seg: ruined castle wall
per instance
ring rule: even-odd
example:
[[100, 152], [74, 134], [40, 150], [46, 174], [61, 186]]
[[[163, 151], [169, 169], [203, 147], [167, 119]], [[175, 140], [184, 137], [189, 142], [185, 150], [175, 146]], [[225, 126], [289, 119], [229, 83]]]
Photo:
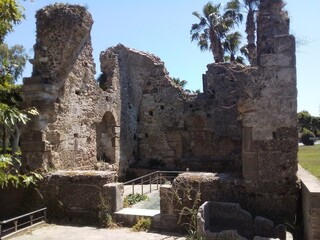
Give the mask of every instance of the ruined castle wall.
[[213, 94], [216, 117], [214, 121], [219, 121], [220, 118], [227, 121], [217, 124], [222, 129], [230, 129], [227, 136], [235, 136], [235, 132], [242, 140], [242, 177], [237, 181], [230, 181], [231, 185], [226, 183], [218, 184], [216, 188], [212, 186], [201, 186], [205, 188], [202, 192], [203, 200], [239, 202], [244, 207], [252, 212], [266, 216], [276, 220], [283, 221], [284, 217], [290, 218], [296, 214], [298, 203], [297, 162], [297, 100], [295, 54], [295, 38], [289, 34], [289, 21], [286, 12], [282, 10], [283, 2], [278, 0], [276, 1], [262, 1], [258, 20], [258, 65], [249, 67], [243, 66], [236, 67], [228, 64], [214, 64], [208, 65], [208, 70], [204, 78], [204, 89], [207, 94]]
[[28, 131], [23, 137], [21, 146], [27, 165], [34, 169], [39, 167], [47, 170], [56, 169], [92, 169], [96, 161], [96, 133], [95, 124], [101, 120], [103, 113], [100, 109], [107, 109], [106, 103], [100, 100], [102, 94], [94, 79], [95, 68], [92, 55], [92, 49], [90, 37], [90, 32], [93, 21], [90, 14], [82, 7], [78, 6], [55, 4], [42, 9], [37, 12], [37, 39], [34, 47], [35, 53], [32, 77], [24, 79], [24, 84], [23, 88], [25, 104], [28, 107], [36, 107], [39, 113], [28, 126]]
[[259, 68], [253, 72], [244, 87], [244, 93], [239, 103], [239, 110], [243, 126], [243, 147], [242, 151], [243, 171], [243, 175], [244, 179], [252, 181], [269, 182], [293, 182], [296, 180], [297, 162], [297, 105], [296, 72], [295, 51], [295, 40], [293, 36], [289, 34], [289, 20], [286, 12], [282, 9], [283, 5], [283, 1], [262, 1], [258, 19], [258, 62]]
[[[116, 90], [121, 97], [121, 158], [129, 159], [131, 166], [158, 169], [181, 169], [222, 171], [227, 169], [240, 171], [241, 135], [241, 129], [238, 121], [233, 119], [234, 126], [221, 128], [221, 122], [227, 126], [231, 117], [227, 119], [222, 118], [223, 107], [229, 108], [229, 102], [222, 100], [216, 104], [212, 94], [188, 94], [173, 83], [162, 61], [153, 55], [131, 49], [119, 45], [109, 49], [101, 54], [101, 68], [105, 78], [102, 86], [107, 93], [115, 91], [113, 86], [117, 81], [120, 89]], [[223, 93], [219, 92], [221, 97], [226, 90], [234, 91], [229, 89], [222, 83], [219, 90], [227, 88]], [[232, 107], [236, 110], [236, 104], [232, 101]], [[237, 115], [233, 112], [235, 119]]]

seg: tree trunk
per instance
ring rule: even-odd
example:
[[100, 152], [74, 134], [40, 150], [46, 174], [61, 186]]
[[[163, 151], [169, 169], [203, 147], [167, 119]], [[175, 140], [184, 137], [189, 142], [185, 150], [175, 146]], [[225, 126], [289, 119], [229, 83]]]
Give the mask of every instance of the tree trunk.
[[7, 138], [7, 134], [5, 125], [3, 123], [2, 128], [2, 153], [5, 154], [7, 149], [7, 143], [6, 145], [7, 141], [6, 143]]
[[255, 12], [253, 9], [249, 9], [246, 22], [246, 28], [245, 32], [247, 33], [247, 40], [248, 44], [247, 46], [248, 52], [248, 56], [250, 64], [255, 65], [256, 63], [256, 50], [257, 52], [255, 41], [255, 32], [256, 28], [254, 16]]
[[224, 52], [222, 46], [221, 40], [218, 35], [214, 33], [210, 33], [210, 35], [211, 49], [214, 57], [215, 63], [224, 62]]
[[18, 126], [15, 125], [15, 132], [13, 136], [11, 137], [13, 138], [12, 141], [12, 155], [16, 153], [18, 149], [20, 137], [21, 135], [20, 128], [19, 130]]

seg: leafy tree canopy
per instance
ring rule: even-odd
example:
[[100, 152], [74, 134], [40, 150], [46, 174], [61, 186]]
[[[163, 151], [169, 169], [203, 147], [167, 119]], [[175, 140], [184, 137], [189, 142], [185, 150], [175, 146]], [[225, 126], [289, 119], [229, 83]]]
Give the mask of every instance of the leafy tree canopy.
[[[21, 76], [28, 57], [24, 49], [21, 45], [16, 45], [11, 48], [8, 47], [8, 45], [3, 43], [5, 37], [8, 33], [12, 32], [15, 25], [20, 23], [24, 16], [22, 12], [23, 8], [14, 0], [0, 0], [0, 125], [2, 133], [2, 150], [4, 154], [0, 154], [0, 187], [3, 188], [11, 185], [16, 187], [20, 186], [27, 186], [31, 184], [35, 184], [37, 180], [43, 179], [41, 175], [35, 172], [21, 173], [20, 168], [21, 162], [18, 154], [15, 153], [17, 145], [19, 141], [20, 133], [20, 126], [26, 123], [29, 119], [28, 115], [35, 115], [39, 113], [34, 108], [23, 110], [20, 109], [21, 95], [21, 87], [14, 85], [15, 81]], [[6, 150], [7, 132], [15, 139], [16, 147], [12, 146], [14, 155], [5, 154]]]
[[24, 18], [23, 11], [23, 7], [19, 5], [17, 1], [13, 0], [0, 0], [0, 44], [2, 44], [6, 35], [11, 32], [13, 31], [13, 27], [21, 22]]

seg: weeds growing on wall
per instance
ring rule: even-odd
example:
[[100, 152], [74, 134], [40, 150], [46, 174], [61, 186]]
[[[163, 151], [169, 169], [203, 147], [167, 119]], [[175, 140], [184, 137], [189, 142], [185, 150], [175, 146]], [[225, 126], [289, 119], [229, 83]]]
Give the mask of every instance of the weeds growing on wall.
[[205, 238], [201, 237], [197, 231], [197, 217], [199, 205], [201, 204], [201, 200], [200, 183], [196, 188], [188, 183], [181, 183], [175, 186], [173, 195], [175, 199], [176, 206], [176, 210], [179, 216], [178, 224], [185, 227], [188, 234], [187, 239], [192, 240], [201, 240]]
[[114, 228], [118, 227], [117, 223], [114, 222], [113, 219], [109, 202], [108, 199], [109, 201], [108, 197], [107, 199], [100, 194], [100, 205], [98, 206], [99, 212], [99, 216], [100, 222], [102, 227], [110, 228]]
[[137, 222], [132, 228], [133, 231], [148, 231], [150, 229], [152, 221], [151, 222], [151, 218], [147, 217], [148, 218], [143, 217], [139, 217]]

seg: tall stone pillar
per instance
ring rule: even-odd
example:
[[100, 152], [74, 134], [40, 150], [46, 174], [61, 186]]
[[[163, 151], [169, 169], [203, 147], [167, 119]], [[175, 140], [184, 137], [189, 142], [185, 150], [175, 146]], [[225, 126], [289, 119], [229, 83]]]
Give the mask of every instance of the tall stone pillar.
[[37, 34], [34, 49], [35, 55], [31, 62], [33, 66], [32, 76], [24, 79], [23, 92], [24, 103], [26, 107], [36, 107], [39, 112], [39, 116], [34, 117], [27, 127], [21, 141], [21, 147], [24, 159], [24, 164], [31, 169], [42, 168], [46, 170], [60, 169], [65, 170], [80, 169], [85, 170], [91, 168], [96, 160], [95, 137], [95, 130], [93, 125], [96, 121], [97, 114], [95, 114], [94, 106], [97, 96], [97, 88], [94, 77], [95, 71], [93, 60], [90, 33], [93, 21], [89, 12], [82, 6], [63, 4], [54, 4], [39, 10], [36, 15], [37, 23]]

